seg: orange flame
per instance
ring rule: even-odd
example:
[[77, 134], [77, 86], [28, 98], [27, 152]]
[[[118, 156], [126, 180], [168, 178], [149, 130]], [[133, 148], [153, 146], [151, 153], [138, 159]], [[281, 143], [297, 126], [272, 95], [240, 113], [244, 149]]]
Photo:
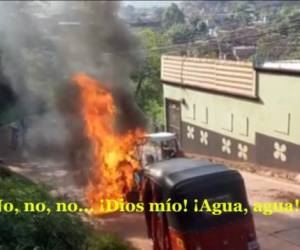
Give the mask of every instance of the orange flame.
[[86, 198], [94, 213], [104, 213], [100, 211], [100, 200], [111, 199], [116, 200], [124, 198], [129, 191], [131, 191], [134, 184], [134, 172], [139, 169], [139, 163], [135, 157], [135, 148], [139, 138], [143, 137], [143, 129], [137, 129], [122, 135], [116, 133], [114, 126], [117, 110], [112, 96], [101, 84], [91, 77], [83, 73], [74, 76], [74, 83], [79, 87], [80, 93], [80, 108], [85, 124], [85, 132], [92, 146], [93, 158], [91, 169], [93, 174], [93, 181], [90, 180], [86, 194]]

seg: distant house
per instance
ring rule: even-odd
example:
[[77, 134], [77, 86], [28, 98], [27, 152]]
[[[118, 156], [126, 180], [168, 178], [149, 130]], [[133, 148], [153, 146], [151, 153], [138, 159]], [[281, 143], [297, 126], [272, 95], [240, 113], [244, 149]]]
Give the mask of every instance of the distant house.
[[253, 22], [253, 24], [257, 24], [261, 25], [262, 24], [266, 24], [268, 20], [266, 16], [264, 16], [259, 19]]
[[130, 26], [134, 28], [141, 27], [148, 27], [159, 28], [161, 24], [161, 22], [159, 21], [148, 19], [139, 19], [134, 22], [129, 23]]
[[256, 51], [256, 47], [254, 46], [236, 46], [232, 48], [233, 54], [236, 60], [245, 60], [254, 55]]
[[220, 29], [225, 30], [231, 30], [238, 29], [240, 26], [240, 21], [237, 19], [231, 14], [223, 13], [225, 14], [220, 13], [218, 14], [216, 14], [214, 20], [215, 25]]
[[177, 133], [180, 142], [184, 150], [189, 153], [199, 154], [218, 157], [227, 159], [255, 163], [271, 167], [288, 169], [293, 171], [300, 172], [300, 108], [300, 101], [299, 97], [300, 89], [300, 65], [291, 67], [290, 63], [265, 64], [259, 67], [253, 67], [251, 63], [233, 61], [171, 56], [163, 55], [161, 61], [161, 79], [163, 86], [164, 96], [166, 129]]
[[231, 32], [230, 31], [230, 36], [226, 35], [227, 30], [219, 30], [220, 34], [223, 32], [226, 38], [223, 39], [223, 42], [233, 44], [233, 46], [254, 46], [257, 42], [257, 40], [261, 37], [261, 33], [260, 29], [256, 26], [249, 26], [242, 29], [237, 29]]
[[217, 37], [217, 28], [215, 27], [213, 28], [209, 28], [208, 31], [208, 35], [212, 37]]
[[128, 24], [132, 27], [134, 28], [143, 27], [154, 27], [152, 28], [160, 27], [161, 23], [161, 17], [163, 10], [161, 10], [161, 8], [143, 9], [139, 8], [135, 9], [132, 9], [127, 6], [128, 7], [122, 7], [120, 13], [120, 17]]

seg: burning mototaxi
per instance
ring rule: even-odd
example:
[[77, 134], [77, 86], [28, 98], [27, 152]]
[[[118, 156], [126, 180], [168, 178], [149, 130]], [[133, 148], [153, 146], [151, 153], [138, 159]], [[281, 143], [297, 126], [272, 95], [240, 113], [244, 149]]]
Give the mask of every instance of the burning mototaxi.
[[184, 155], [183, 151], [181, 150], [177, 139], [177, 135], [175, 133], [167, 132], [160, 132], [156, 133], [152, 133], [146, 134], [141, 142], [138, 147], [138, 157], [141, 163], [141, 167], [155, 162], [179, 157], [183, 157]]
[[139, 193], [141, 188], [141, 181], [143, 173], [143, 168], [148, 165], [157, 162], [174, 158], [183, 157], [184, 155], [183, 151], [180, 148], [179, 144], [177, 140], [177, 136], [175, 133], [167, 132], [160, 132], [154, 133], [145, 134], [144, 137], [140, 137], [139, 141], [136, 147], [136, 154], [140, 164], [140, 169], [134, 172], [135, 184], [133, 190], [126, 197], [135, 197], [129, 200], [138, 200]]
[[[153, 240], [153, 250], [222, 250], [226, 249], [239, 250], [256, 250], [260, 248], [257, 242], [252, 214], [250, 210], [242, 177], [237, 171], [229, 169], [224, 166], [205, 161], [191, 159], [180, 158], [159, 162], [146, 166], [143, 171], [144, 175], [142, 193], [145, 206], [145, 215], [149, 237]], [[204, 202], [211, 203], [216, 203], [239, 204], [243, 209], [239, 211], [216, 214], [208, 209], [208, 205], [206, 203], [206, 209], [198, 208], [198, 203]], [[186, 203], [185, 209], [180, 211], [153, 211], [150, 207], [151, 203], [163, 204], [171, 200], [173, 202]], [[195, 209], [195, 201], [197, 204], [197, 209]]]

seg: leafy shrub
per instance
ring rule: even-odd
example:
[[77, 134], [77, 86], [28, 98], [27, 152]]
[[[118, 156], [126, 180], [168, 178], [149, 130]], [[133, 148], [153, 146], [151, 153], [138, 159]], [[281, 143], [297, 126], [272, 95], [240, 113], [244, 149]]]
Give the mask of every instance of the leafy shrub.
[[[34, 212], [35, 213], [28, 213], [22, 212], [16, 215], [13, 213], [6, 213], [0, 212], [0, 250], [61, 250], [111, 250], [115, 249], [126, 250], [131, 248], [126, 243], [114, 236], [110, 235], [104, 235], [98, 236], [87, 224], [83, 223], [79, 216], [75, 214], [59, 213], [53, 212], [50, 214]], [[0, 174], [0, 197], [3, 201], [12, 202], [17, 208], [22, 208], [24, 202], [45, 202], [49, 207], [53, 207], [56, 201], [48, 195], [44, 188], [27, 181], [19, 177]]]

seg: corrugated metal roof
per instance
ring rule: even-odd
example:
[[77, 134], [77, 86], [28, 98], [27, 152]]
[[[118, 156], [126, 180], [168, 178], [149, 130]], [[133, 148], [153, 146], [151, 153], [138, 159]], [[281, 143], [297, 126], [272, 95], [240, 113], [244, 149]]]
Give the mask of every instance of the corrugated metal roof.
[[255, 71], [253, 68], [252, 63], [224, 60], [220, 60], [200, 58], [185, 57], [171, 56], [163, 55], [161, 59], [161, 80], [163, 81], [176, 83], [185, 86], [191, 86], [226, 93], [255, 98], [256, 96], [256, 78]]

